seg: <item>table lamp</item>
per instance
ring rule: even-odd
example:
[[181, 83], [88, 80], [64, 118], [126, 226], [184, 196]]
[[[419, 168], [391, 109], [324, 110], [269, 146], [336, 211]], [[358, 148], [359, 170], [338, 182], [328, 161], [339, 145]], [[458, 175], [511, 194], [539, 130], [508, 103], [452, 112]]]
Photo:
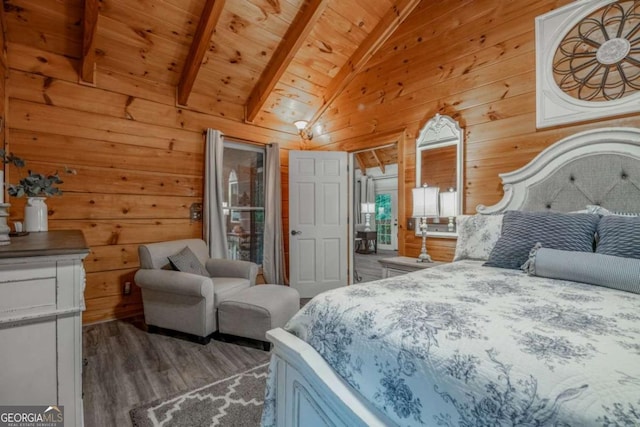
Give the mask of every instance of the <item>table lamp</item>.
[[416, 262], [432, 262], [431, 258], [428, 254], [426, 248], [427, 218], [439, 216], [439, 208], [438, 204], [439, 198], [439, 188], [435, 187], [429, 187], [425, 185], [425, 186], [412, 189], [413, 195], [413, 209], [412, 216], [415, 218], [420, 218], [420, 228], [422, 235], [422, 245], [421, 252]]
[[453, 232], [455, 228], [454, 219], [457, 214], [457, 191], [453, 188], [449, 188], [449, 190], [445, 192], [440, 193], [440, 216], [447, 217], [448, 219], [448, 231]]
[[375, 203], [371, 203], [370, 202], [366, 203], [361, 203], [361, 212], [365, 214], [365, 227], [364, 231], [371, 231], [371, 226], [370, 221], [372, 212], [373, 213], [375, 213]]

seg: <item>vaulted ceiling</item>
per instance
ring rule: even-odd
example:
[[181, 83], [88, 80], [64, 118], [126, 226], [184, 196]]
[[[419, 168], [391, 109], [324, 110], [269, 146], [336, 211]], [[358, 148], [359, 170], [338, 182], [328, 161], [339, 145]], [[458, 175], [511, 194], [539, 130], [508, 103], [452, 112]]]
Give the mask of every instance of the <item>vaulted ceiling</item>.
[[323, 113], [421, 0], [55, 0], [3, 0], [9, 42], [25, 44], [81, 60], [79, 79], [91, 85], [97, 79], [93, 69], [121, 74], [162, 85], [176, 86], [176, 105], [295, 134], [294, 120], [309, 120], [313, 131], [320, 135]]
[[362, 175], [367, 175], [367, 169], [377, 167], [384, 175], [386, 172], [387, 166], [399, 163], [398, 162], [398, 154], [397, 143], [392, 144], [355, 153], [355, 160], [357, 164], [356, 166], [360, 169]]

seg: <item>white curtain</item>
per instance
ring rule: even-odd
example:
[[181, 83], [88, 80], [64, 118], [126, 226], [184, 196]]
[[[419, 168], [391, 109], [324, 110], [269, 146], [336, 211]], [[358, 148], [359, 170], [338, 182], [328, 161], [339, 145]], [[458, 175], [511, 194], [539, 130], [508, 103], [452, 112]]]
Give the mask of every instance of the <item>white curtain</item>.
[[[375, 204], [376, 195], [375, 190], [375, 182], [373, 177], [368, 177], [367, 183], [367, 187], [366, 202]], [[376, 223], [376, 214], [375, 212], [371, 214], [370, 224], [371, 230], [375, 231], [377, 230]]]
[[364, 223], [363, 216], [361, 212], [361, 204], [362, 198], [361, 193], [362, 185], [361, 176], [356, 181], [355, 185], [354, 194], [355, 195], [354, 200], [354, 205], [355, 226], [359, 226]]
[[285, 269], [283, 236], [281, 190], [279, 145], [274, 143], [266, 147], [265, 192], [265, 213], [264, 236], [263, 272], [266, 283], [275, 284], [283, 284], [287, 283], [287, 278]]
[[224, 191], [223, 162], [223, 154], [224, 150], [223, 141], [223, 134], [219, 131], [207, 128], [206, 139], [205, 172], [203, 210], [203, 237], [209, 248], [209, 254], [211, 258], [226, 259], [228, 252], [227, 248], [226, 227], [223, 209]]
[[[365, 215], [361, 209], [361, 204], [369, 202], [371, 203], [375, 203], [375, 183], [373, 178], [369, 176], [361, 176], [359, 181], [356, 184], [355, 195], [356, 193], [356, 204], [355, 209], [356, 225], [359, 226], [358, 229], [364, 229], [365, 219]], [[372, 213], [370, 222], [372, 230], [375, 230], [375, 213]]]

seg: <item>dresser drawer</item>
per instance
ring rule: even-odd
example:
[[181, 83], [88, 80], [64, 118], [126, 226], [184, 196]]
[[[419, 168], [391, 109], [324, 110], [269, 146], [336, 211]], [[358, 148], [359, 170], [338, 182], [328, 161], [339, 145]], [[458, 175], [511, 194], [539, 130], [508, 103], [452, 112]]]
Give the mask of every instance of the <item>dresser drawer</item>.
[[48, 262], [44, 263], [18, 264], [12, 266], [10, 271], [7, 266], [0, 267], [0, 318], [14, 318], [25, 315], [54, 310], [57, 305], [57, 290], [56, 267], [55, 263]]
[[56, 278], [40, 279], [0, 283], [0, 317], [10, 314], [16, 315], [22, 312], [26, 314], [31, 313], [34, 311], [51, 310], [56, 308]]
[[29, 263], [0, 266], [0, 283], [7, 282], [29, 280], [43, 278], [56, 278], [56, 264], [53, 262], [45, 262], [43, 263]]

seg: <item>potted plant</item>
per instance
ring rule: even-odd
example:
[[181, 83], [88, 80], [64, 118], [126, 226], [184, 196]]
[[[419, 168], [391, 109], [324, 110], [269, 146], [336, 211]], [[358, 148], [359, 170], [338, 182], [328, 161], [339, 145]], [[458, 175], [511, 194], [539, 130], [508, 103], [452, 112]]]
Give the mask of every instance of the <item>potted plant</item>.
[[[47, 231], [48, 229], [46, 198], [51, 196], [62, 195], [62, 190], [56, 186], [63, 183], [57, 171], [55, 173], [47, 175], [28, 170], [27, 176], [21, 178], [18, 184], [6, 184], [8, 194], [12, 197], [27, 197], [27, 201], [24, 218], [25, 224], [25, 231]], [[12, 164], [20, 170], [25, 167], [25, 163], [23, 159], [11, 153], [6, 153], [5, 149], [0, 149], [0, 156], [4, 164]], [[76, 174], [75, 170], [70, 169], [65, 167], [65, 173]]]

